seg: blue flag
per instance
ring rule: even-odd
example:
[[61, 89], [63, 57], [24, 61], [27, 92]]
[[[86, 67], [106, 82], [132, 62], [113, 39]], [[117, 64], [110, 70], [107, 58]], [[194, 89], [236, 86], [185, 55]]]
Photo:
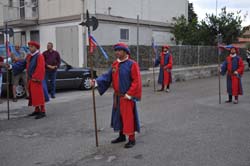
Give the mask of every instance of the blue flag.
[[104, 51], [103, 47], [100, 46], [94, 37], [90, 34], [89, 35], [89, 40], [91, 48], [93, 46], [98, 46], [98, 47], [100, 50], [105, 59], [108, 60], [109, 59], [107, 54], [105, 50]]

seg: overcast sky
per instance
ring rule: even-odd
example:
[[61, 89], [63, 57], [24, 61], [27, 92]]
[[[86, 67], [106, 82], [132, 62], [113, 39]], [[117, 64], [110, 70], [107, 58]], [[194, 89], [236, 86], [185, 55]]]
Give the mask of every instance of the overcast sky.
[[[217, 0], [218, 6], [217, 10], [218, 14], [221, 12], [221, 8], [225, 7], [226, 6], [228, 12], [234, 12], [241, 11], [243, 22], [242, 24], [243, 26], [250, 25], [250, 0]], [[216, 0], [189, 0], [190, 3], [193, 3], [194, 10], [195, 12], [198, 16], [199, 20], [201, 20], [205, 18], [205, 14], [207, 13], [209, 14], [216, 13]], [[247, 16], [244, 20], [243, 15], [247, 14]]]

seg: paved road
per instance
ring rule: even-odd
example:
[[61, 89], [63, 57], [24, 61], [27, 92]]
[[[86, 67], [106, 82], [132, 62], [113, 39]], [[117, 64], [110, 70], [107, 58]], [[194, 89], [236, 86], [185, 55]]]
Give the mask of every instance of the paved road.
[[[110, 121], [112, 90], [108, 91], [103, 97], [97, 95], [96, 99], [97, 103], [97, 114], [100, 146], [96, 149], [94, 136], [91, 92], [85, 91], [62, 92], [57, 94], [57, 98], [47, 104], [48, 116], [40, 120], [36, 120], [25, 116], [32, 111], [31, 108], [26, 107], [27, 101], [19, 99], [18, 103], [11, 103], [11, 120], [6, 120], [6, 103], [0, 106], [0, 166], [93, 166], [91, 165], [100, 166], [122, 166], [126, 165], [161, 166], [250, 166], [250, 72], [246, 72], [243, 79], [245, 94], [241, 97], [238, 105], [221, 103], [223, 104], [218, 104], [218, 96], [217, 88], [218, 82], [216, 77], [185, 82], [179, 82], [172, 85], [170, 93], [161, 92], [153, 93], [152, 87], [143, 87], [143, 99], [138, 105], [140, 109], [140, 118], [142, 126], [141, 134], [137, 134], [137, 145], [131, 149], [123, 149], [124, 144], [111, 145], [109, 141], [118, 135], [109, 128]], [[226, 100], [225, 85], [225, 77], [222, 80], [222, 101]]]

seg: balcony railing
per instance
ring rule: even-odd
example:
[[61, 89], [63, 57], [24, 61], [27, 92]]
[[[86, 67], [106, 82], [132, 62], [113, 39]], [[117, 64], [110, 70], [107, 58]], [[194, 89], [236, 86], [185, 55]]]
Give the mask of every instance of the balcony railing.
[[38, 17], [38, 7], [36, 6], [27, 6], [17, 7], [5, 6], [3, 10], [4, 10], [4, 22], [8, 22], [10, 25], [17, 26], [22, 26], [33, 25], [37, 23]]

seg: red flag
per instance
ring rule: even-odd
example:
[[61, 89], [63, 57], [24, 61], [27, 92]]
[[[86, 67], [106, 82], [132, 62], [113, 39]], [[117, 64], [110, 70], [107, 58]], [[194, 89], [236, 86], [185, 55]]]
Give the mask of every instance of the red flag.
[[89, 53], [92, 54], [93, 54], [94, 51], [97, 46], [96, 42], [94, 41], [91, 35], [89, 35]]

